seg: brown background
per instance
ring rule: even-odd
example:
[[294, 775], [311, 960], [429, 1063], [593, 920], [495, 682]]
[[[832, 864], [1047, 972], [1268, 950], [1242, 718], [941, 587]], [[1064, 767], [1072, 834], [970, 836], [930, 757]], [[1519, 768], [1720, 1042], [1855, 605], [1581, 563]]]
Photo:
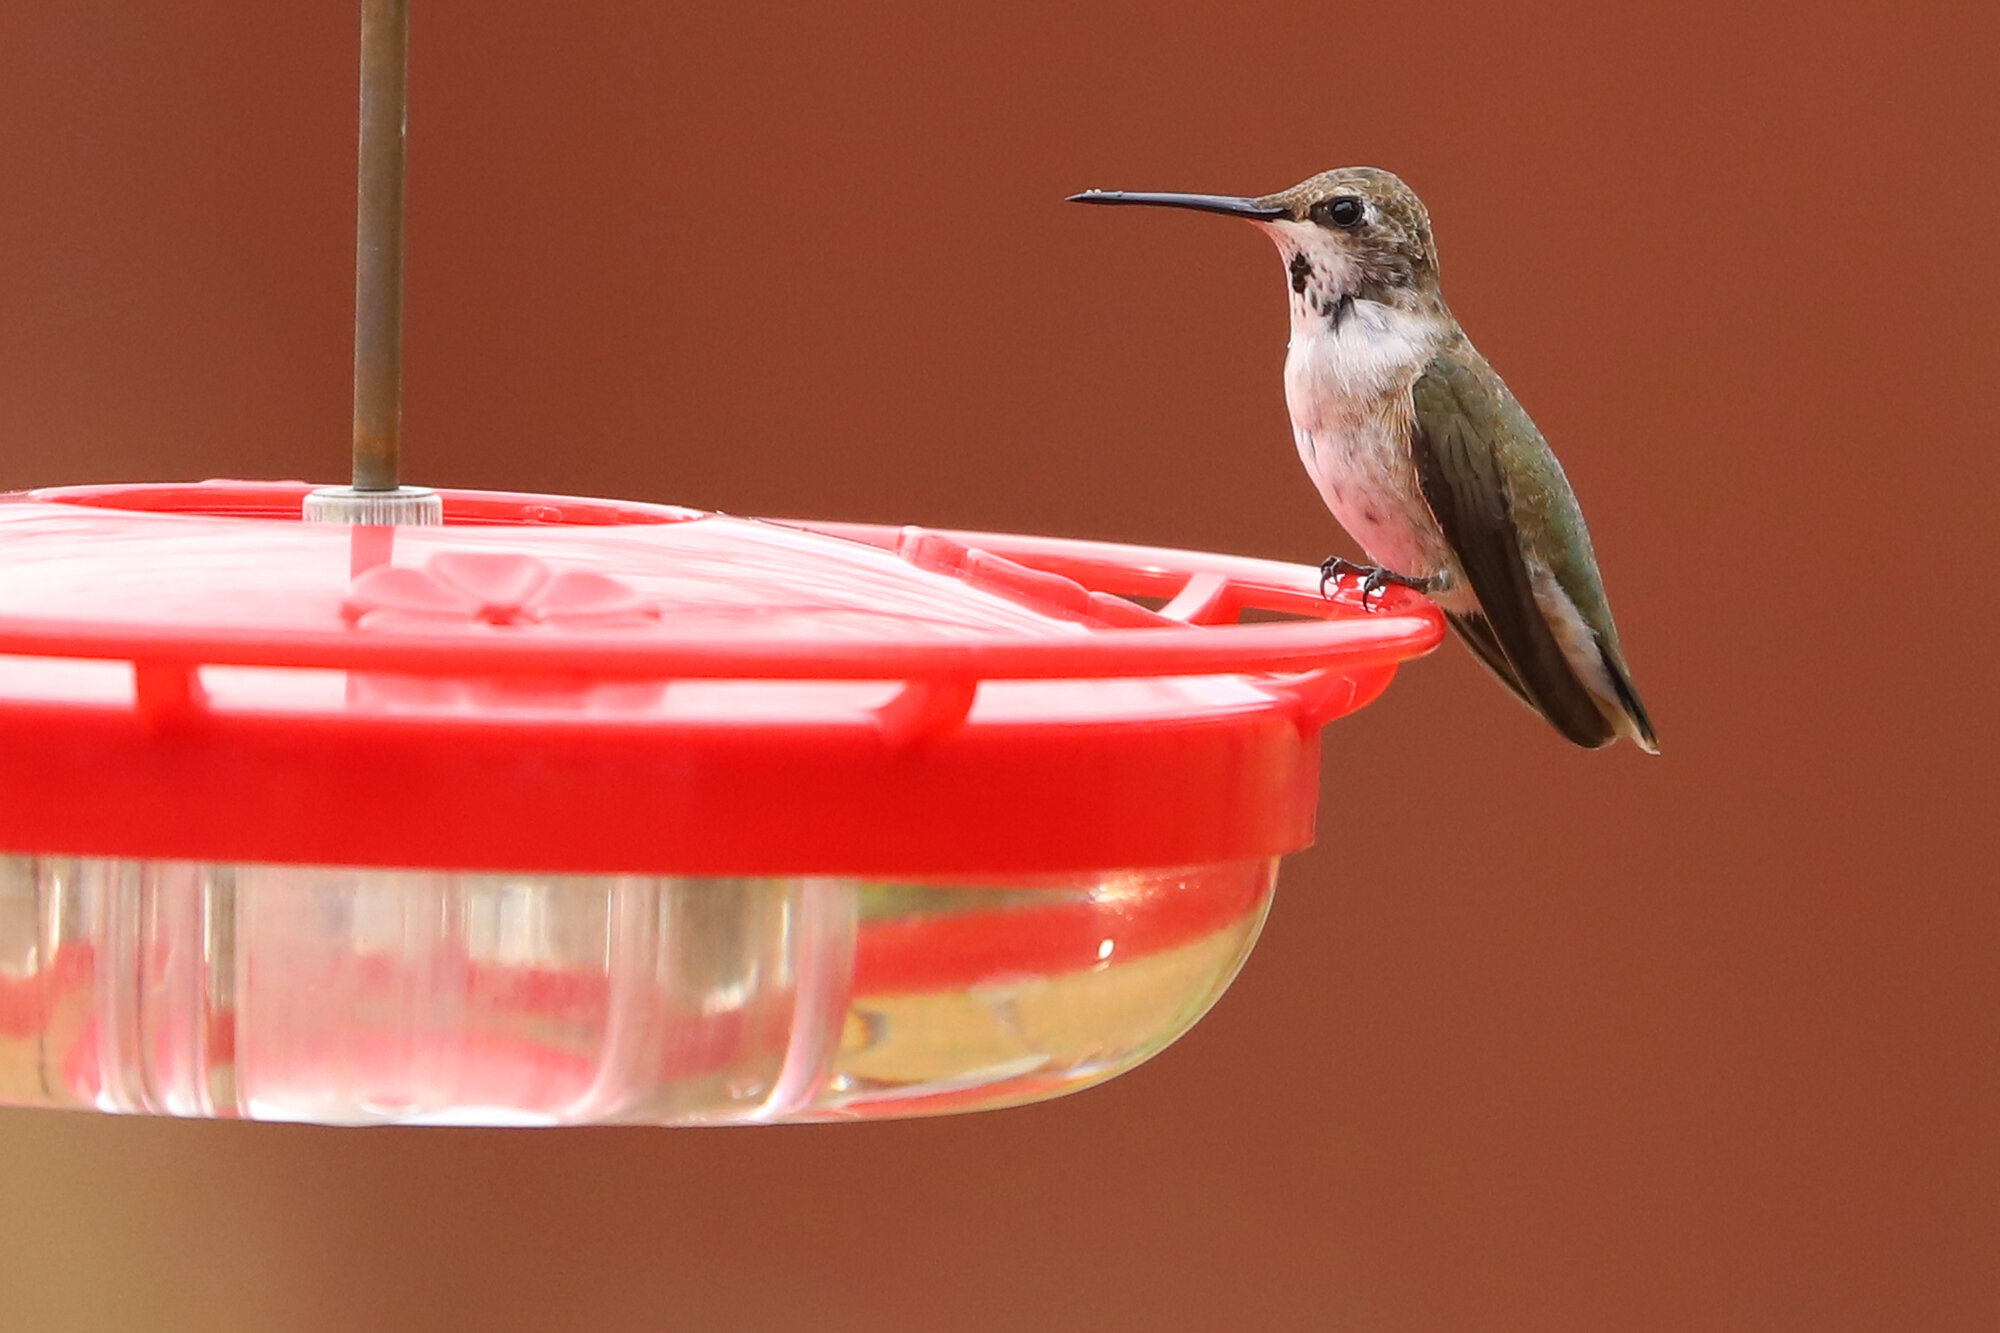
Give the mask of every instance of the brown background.
[[[741, 1329], [1966, 1330], [2000, 1328], [2000, 933], [1992, 866], [1992, 470], [1995, 125], [1993, 5], [1477, 5], [688, 5], [418, 0], [410, 212], [408, 462], [417, 481], [648, 497], [727, 509], [1092, 535], [1312, 560], [1344, 548], [1293, 458], [1283, 410], [1281, 273], [1263, 239], [1223, 220], [1066, 208], [1083, 186], [1262, 192], [1341, 162], [1395, 167], [1433, 206], [1453, 305], [1559, 447], [1585, 502], [1666, 757], [1569, 750], [1449, 648], [1330, 733], [1320, 844], [1291, 862], [1264, 944], [1212, 1017], [1155, 1063], [1103, 1089], [1045, 1107], [919, 1124], [727, 1132], [348, 1132], [0, 1112], [0, 1328], [17, 1329]], [[354, 5], [68, 1], [0, 9], [0, 484], [341, 473], [350, 290]]]

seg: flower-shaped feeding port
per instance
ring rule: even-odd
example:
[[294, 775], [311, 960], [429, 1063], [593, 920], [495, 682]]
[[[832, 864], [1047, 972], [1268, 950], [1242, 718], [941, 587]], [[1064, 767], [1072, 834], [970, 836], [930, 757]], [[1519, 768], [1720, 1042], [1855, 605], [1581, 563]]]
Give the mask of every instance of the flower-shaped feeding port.
[[731, 1123], [927, 1114], [1028, 1102], [1108, 1079], [1164, 1047], [1213, 1003], [1253, 946], [1281, 857], [1311, 841], [1323, 724], [1372, 700], [1443, 628], [1428, 603], [1393, 593], [1375, 610], [1319, 595], [1317, 569], [1197, 553], [1011, 536], [763, 522], [606, 501], [447, 493], [442, 527], [352, 530], [295, 522], [304, 486], [221, 484], [36, 493], [0, 501], [0, 748], [0, 904], [0, 1101], [121, 1111], [349, 1123]]
[[554, 573], [543, 560], [520, 554], [441, 551], [421, 569], [381, 565], [357, 575], [342, 607], [349, 624], [372, 629], [478, 627], [577, 629], [648, 628], [658, 623], [659, 606], [619, 580], [591, 571], [568, 570]]
[[[545, 561], [528, 555], [499, 552], [446, 551], [433, 555], [422, 569], [381, 564], [357, 574], [342, 605], [343, 617], [355, 628], [374, 631], [467, 632], [561, 632], [655, 629], [661, 620], [658, 604], [617, 579], [589, 570], [552, 570]], [[587, 679], [461, 681], [429, 677], [356, 673], [349, 682], [353, 699], [388, 706], [438, 707], [461, 702], [494, 706], [557, 706], [629, 709], [651, 706], [663, 687], [657, 682], [595, 683]]]

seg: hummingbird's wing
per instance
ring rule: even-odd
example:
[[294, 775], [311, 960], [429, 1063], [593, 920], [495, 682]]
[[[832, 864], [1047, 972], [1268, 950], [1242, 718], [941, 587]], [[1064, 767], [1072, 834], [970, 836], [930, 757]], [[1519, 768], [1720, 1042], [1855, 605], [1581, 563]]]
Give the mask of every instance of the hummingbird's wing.
[[[1613, 718], [1621, 712], [1644, 748], [1656, 748], [1650, 724], [1624, 665], [1579, 508], [1556, 460], [1532, 421], [1483, 358], [1461, 338], [1438, 355], [1413, 385], [1413, 454], [1422, 491], [1479, 604], [1479, 616], [1454, 617], [1454, 625], [1486, 664], [1572, 742], [1594, 748], [1611, 742], [1621, 730]], [[1537, 576], [1569, 601], [1583, 629], [1562, 633], [1537, 595]], [[1540, 568], [1530, 568], [1529, 551], [1535, 552]]]

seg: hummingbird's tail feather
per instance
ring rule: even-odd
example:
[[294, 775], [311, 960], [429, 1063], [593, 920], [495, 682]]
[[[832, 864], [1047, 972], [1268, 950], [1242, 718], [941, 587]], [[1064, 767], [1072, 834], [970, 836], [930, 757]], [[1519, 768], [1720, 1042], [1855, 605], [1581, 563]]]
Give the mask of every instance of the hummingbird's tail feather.
[[[1528, 692], [1506, 656], [1488, 620], [1479, 612], [1447, 612], [1445, 617], [1461, 639], [1486, 668], [1527, 707], [1548, 720], [1548, 715]], [[1625, 667], [1615, 652], [1605, 650], [1600, 639], [1599, 647], [1606, 673], [1629, 734], [1645, 753], [1656, 755], [1660, 752], [1655, 731]]]
[[1620, 734], [1575, 666], [1558, 651], [1530, 651], [1524, 654], [1518, 676], [1533, 706], [1569, 741], [1584, 748], [1600, 748], [1613, 742]]
[[1483, 665], [1525, 705], [1540, 712], [1518, 677], [1495, 636], [1490, 622], [1479, 611], [1467, 612], [1446, 612], [1448, 622]]
[[[1614, 741], [1621, 731], [1607, 713], [1610, 700], [1601, 698], [1601, 689], [1592, 689], [1555, 634], [1538, 615], [1513, 616], [1507, 623], [1519, 647], [1519, 662], [1510, 656], [1492, 620], [1482, 611], [1448, 614], [1448, 620], [1477, 657], [1504, 685], [1573, 744], [1597, 749]], [[1615, 681], [1619, 673], [1607, 671]]]
[[1661, 753], [1656, 733], [1619, 652], [1613, 647], [1607, 646], [1600, 635], [1598, 645], [1606, 673], [1631, 730], [1629, 734], [1645, 753], [1655, 755]]

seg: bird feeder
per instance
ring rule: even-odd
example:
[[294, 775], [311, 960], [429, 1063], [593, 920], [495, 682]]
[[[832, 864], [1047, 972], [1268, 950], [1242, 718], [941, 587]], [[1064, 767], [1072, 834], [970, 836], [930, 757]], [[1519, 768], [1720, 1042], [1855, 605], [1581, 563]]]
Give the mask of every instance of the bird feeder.
[[0, 1103], [331, 1124], [706, 1124], [880, 1118], [1015, 1105], [1083, 1087], [1133, 1067], [1185, 1031], [1220, 994], [1251, 949], [1270, 902], [1278, 858], [1311, 842], [1324, 724], [1369, 702], [1443, 631], [1432, 607], [1398, 590], [1371, 604], [1302, 565], [1083, 541], [743, 518], [618, 500], [405, 488], [399, 484], [401, 0], [365, 4], [355, 485], [236, 482], [55, 488], [0, 497], [0, 1048]]

